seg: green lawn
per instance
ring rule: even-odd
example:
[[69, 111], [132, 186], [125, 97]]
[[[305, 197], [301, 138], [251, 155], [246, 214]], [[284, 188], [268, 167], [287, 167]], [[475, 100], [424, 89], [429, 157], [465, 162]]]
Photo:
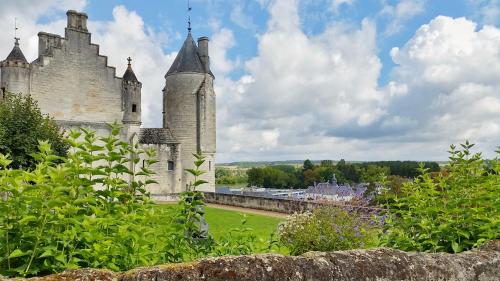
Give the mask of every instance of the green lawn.
[[[282, 218], [272, 217], [263, 215], [251, 214], [246, 214], [235, 211], [206, 207], [206, 219], [209, 225], [209, 233], [213, 235], [215, 239], [217, 239], [228, 233], [233, 228], [251, 228], [253, 233], [256, 237], [258, 246], [262, 246], [267, 245], [267, 241], [269, 240], [271, 233], [275, 232], [279, 223], [284, 220]], [[174, 213], [177, 206], [176, 204], [161, 204], [157, 206], [170, 213], [170, 212]], [[288, 252], [284, 249], [280, 249], [278, 252], [285, 254]], [[242, 226], [242, 222], [246, 217], [246, 223]]]

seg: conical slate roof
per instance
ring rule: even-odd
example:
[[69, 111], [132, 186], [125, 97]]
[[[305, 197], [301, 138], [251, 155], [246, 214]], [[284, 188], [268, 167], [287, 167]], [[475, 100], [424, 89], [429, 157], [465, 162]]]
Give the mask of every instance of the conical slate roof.
[[21, 62], [28, 63], [24, 55], [19, 46], [18, 38], [17, 37], [15, 43], [14, 47], [10, 53], [5, 60], [6, 61], [17, 61]]
[[128, 81], [135, 82], [139, 82], [133, 70], [132, 69], [131, 64], [131, 60], [132, 59], [128, 58], [129, 64], [128, 62], [128, 66], [123, 76], [123, 80]]
[[186, 72], [205, 73], [203, 65], [198, 53], [198, 49], [192, 37], [190, 31], [182, 47], [169, 70], [166, 75], [177, 73]]

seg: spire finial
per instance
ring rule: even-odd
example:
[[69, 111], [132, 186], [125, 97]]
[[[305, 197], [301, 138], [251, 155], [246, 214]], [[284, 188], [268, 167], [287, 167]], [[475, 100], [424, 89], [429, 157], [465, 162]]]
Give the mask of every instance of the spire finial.
[[129, 68], [131, 65], [131, 61], [132, 61], [131, 57], [129, 57], [127, 58], [128, 64]]
[[19, 41], [21, 39], [17, 37], [17, 32], [18, 28], [17, 23], [17, 18], [15, 18], [14, 33], [15, 45], [19, 45]]
[[191, 26], [190, 11], [191, 13], [192, 8], [190, 4], [190, 1], [188, 0], [188, 32], [190, 33], [192, 29]]

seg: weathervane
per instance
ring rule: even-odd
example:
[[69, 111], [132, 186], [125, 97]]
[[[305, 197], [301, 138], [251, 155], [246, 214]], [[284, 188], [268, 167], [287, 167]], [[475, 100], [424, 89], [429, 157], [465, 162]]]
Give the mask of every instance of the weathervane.
[[20, 37], [19, 39], [17, 36], [17, 32], [18, 28], [17, 23], [17, 18], [15, 18], [14, 35], [15, 43], [18, 44], [19, 44]]
[[190, 1], [188, 0], [188, 32], [191, 32], [191, 23], [190, 16], [190, 12], [192, 9], [192, 7], [190, 5]]

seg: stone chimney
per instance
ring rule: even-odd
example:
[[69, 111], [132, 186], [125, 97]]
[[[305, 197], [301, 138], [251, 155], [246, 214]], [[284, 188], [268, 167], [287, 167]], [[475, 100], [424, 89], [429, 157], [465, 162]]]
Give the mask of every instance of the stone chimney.
[[204, 36], [205, 37], [202, 37], [198, 38], [198, 51], [202, 62], [205, 68], [205, 71], [208, 73], [210, 70], [210, 66], [209, 55], [208, 46], [209, 38]]
[[87, 27], [87, 21], [88, 17], [86, 13], [81, 13], [73, 10], [69, 10], [66, 14], [67, 14], [67, 28], [70, 29], [84, 32], [88, 32]]

